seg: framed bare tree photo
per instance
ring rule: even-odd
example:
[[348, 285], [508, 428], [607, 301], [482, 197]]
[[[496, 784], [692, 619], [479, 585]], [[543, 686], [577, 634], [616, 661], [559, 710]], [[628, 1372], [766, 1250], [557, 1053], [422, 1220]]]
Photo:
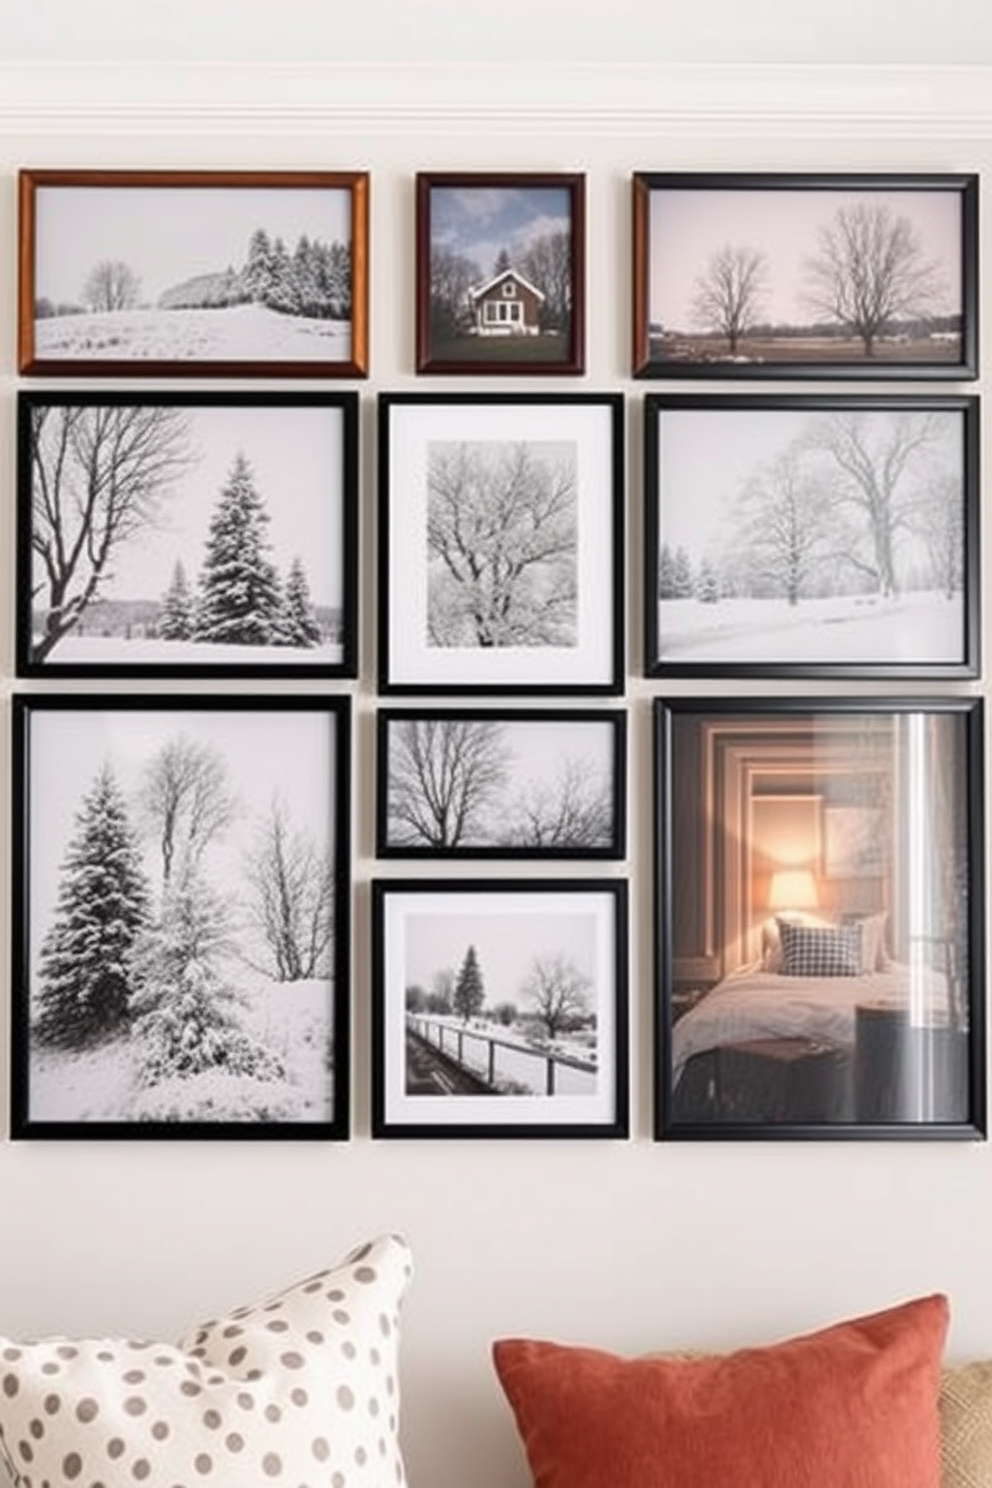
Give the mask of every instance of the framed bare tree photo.
[[964, 379], [977, 377], [978, 178], [974, 175], [900, 175], [668, 173], [636, 172], [633, 178], [634, 287], [633, 372], [641, 378], [831, 377]]
[[274, 172], [61, 170], [41, 169], [20, 172], [19, 369], [34, 375], [357, 377], [368, 373], [368, 257], [369, 181], [366, 172]]
[[379, 671], [381, 692], [571, 694], [614, 694], [623, 688], [623, 396], [619, 394], [385, 394], [379, 396]]
[[18, 401], [18, 509], [17, 668], [19, 676], [204, 676], [353, 677], [357, 670], [357, 611], [358, 397], [357, 393], [103, 392], [21, 392]]
[[946, 678], [978, 676], [980, 651], [979, 408], [975, 397], [820, 395], [658, 395], [645, 398], [646, 674], [652, 676], [781, 676]]
[[377, 720], [377, 770], [376, 827], [377, 854], [382, 857], [573, 858], [620, 858], [625, 850], [626, 715], [618, 710], [534, 709], [380, 709]]
[[350, 698], [71, 694], [19, 695], [13, 701], [14, 902], [11, 1133], [14, 1138], [347, 1138], [349, 1127]]

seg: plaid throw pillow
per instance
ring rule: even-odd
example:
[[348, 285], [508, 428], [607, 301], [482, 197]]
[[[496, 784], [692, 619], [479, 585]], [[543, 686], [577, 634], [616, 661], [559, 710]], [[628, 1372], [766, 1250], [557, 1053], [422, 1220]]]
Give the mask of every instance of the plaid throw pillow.
[[835, 927], [807, 927], [780, 921], [779, 926], [782, 948], [782, 975], [807, 977], [854, 976], [862, 972], [862, 932], [860, 924]]

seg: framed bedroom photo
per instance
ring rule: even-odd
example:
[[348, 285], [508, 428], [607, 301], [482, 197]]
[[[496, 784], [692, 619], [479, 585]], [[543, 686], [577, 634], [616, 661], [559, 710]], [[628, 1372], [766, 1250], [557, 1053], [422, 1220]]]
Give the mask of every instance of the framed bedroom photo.
[[357, 674], [358, 470], [358, 394], [351, 392], [87, 392], [61, 390], [18, 394], [17, 671], [19, 676], [353, 677]]
[[376, 851], [379, 857], [440, 858], [623, 858], [625, 850], [626, 757], [626, 715], [618, 710], [536, 709], [379, 709], [377, 725]]
[[811, 174], [663, 173], [640, 171], [633, 174], [633, 373], [642, 378], [814, 377], [971, 379], [977, 376], [978, 177], [972, 174]]
[[372, 1137], [619, 1138], [628, 1136], [627, 887], [623, 880], [459, 880], [373, 880]]
[[382, 693], [497, 694], [617, 694], [623, 687], [623, 394], [418, 394], [386, 393], [379, 396], [379, 679]]
[[418, 373], [580, 375], [584, 369], [585, 227], [585, 177], [577, 174], [495, 173], [419, 173], [416, 180], [416, 337]]
[[975, 698], [831, 698], [656, 699], [658, 1058], [656, 1139], [802, 1138], [983, 1138], [986, 1132], [983, 791], [983, 702]]
[[38, 1139], [347, 1139], [349, 1129], [350, 699], [346, 697], [129, 695], [17, 695], [13, 701], [13, 878], [11, 1136]]
[[83, 376], [363, 377], [368, 371], [369, 178], [366, 172], [26, 170], [20, 172], [19, 370], [34, 375]]
[[975, 396], [929, 396], [650, 394], [645, 397], [645, 672], [647, 676], [970, 678], [980, 674], [979, 407]]

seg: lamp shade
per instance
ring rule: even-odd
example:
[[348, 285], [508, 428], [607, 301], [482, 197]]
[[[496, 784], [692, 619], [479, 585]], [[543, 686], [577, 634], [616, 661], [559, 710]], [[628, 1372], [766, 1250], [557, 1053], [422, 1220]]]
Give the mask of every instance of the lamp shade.
[[788, 910], [813, 909], [817, 907], [819, 902], [815, 876], [811, 870], [790, 868], [776, 871], [771, 876], [769, 888], [768, 906], [772, 911]]

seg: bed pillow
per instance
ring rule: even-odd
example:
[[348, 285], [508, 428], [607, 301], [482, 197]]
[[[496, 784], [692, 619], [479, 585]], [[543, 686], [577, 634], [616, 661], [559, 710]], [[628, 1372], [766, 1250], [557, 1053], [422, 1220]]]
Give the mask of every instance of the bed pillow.
[[992, 1360], [985, 1359], [947, 1366], [942, 1370], [939, 1402], [943, 1467], [943, 1488], [987, 1488], [992, 1481]]
[[70, 1339], [59, 1336], [29, 1343], [0, 1337], [0, 1452], [20, 1488], [86, 1488], [127, 1483], [135, 1488], [236, 1488], [271, 1482], [279, 1488], [379, 1488], [406, 1482], [397, 1436], [398, 1309], [411, 1273], [409, 1250], [400, 1237], [386, 1235], [358, 1248], [336, 1266], [318, 1272], [286, 1290], [192, 1328], [178, 1346], [116, 1338]]
[[841, 926], [854, 925], [860, 927], [862, 939], [862, 971], [869, 974], [887, 970], [890, 964], [885, 945], [886, 928], [888, 915], [886, 910], [868, 913], [844, 912], [841, 917]]
[[783, 920], [796, 925], [818, 927], [830, 927], [833, 922], [813, 913], [804, 911], [791, 911], [768, 919], [762, 924], [761, 939], [761, 965], [763, 970], [772, 973], [780, 973], [782, 968], [782, 949], [779, 925]]
[[710, 1488], [727, 1483], [740, 1488], [790, 1488], [818, 1484], [846, 1488], [940, 1488], [939, 1370], [948, 1319], [948, 1299], [936, 1294], [776, 1345], [690, 1359], [648, 1358], [628, 1360], [604, 1351], [525, 1339], [505, 1339], [494, 1343], [494, 1365], [517, 1422], [536, 1488]]
[[825, 928], [800, 926], [781, 920], [779, 927], [782, 946], [781, 974], [798, 977], [831, 977], [860, 975], [862, 971], [862, 930], [860, 924]]

